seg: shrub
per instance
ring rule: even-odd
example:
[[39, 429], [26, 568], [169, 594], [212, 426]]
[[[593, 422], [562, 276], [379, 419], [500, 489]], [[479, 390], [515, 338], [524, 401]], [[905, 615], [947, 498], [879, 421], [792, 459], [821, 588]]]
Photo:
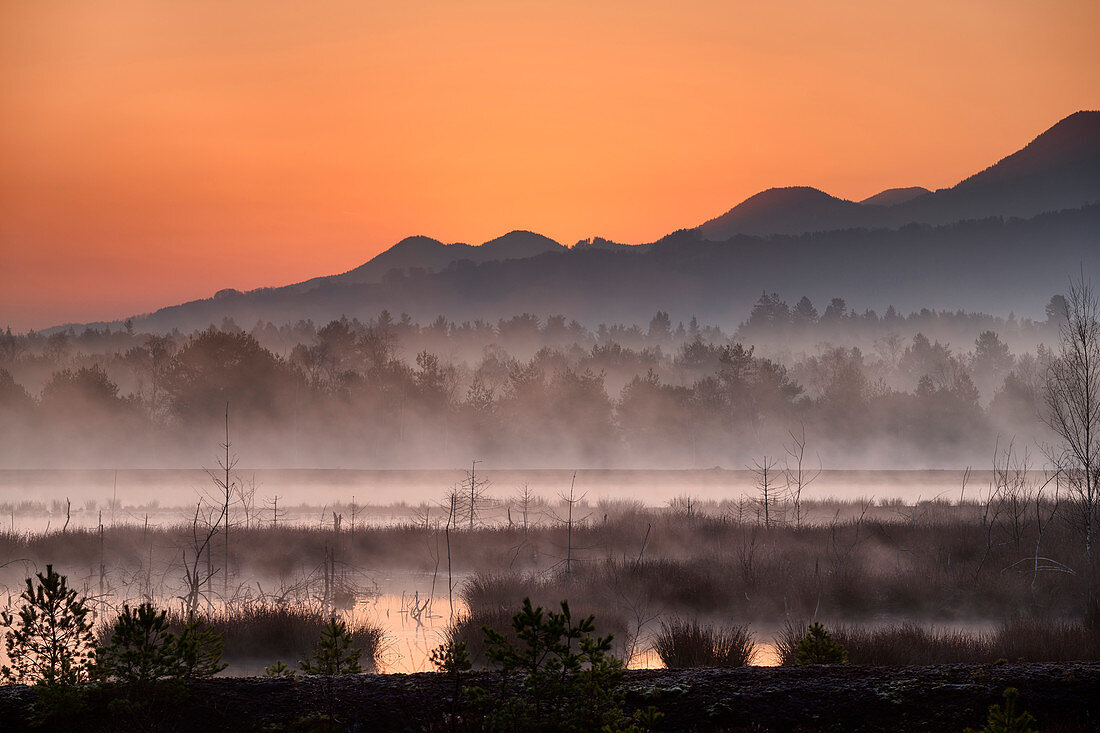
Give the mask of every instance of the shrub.
[[612, 638], [595, 636], [594, 617], [588, 616], [574, 623], [567, 601], [561, 601], [561, 611], [544, 613], [542, 607], [533, 607], [529, 598], [525, 598], [521, 609], [513, 617], [514, 641], [489, 628], [484, 629], [488, 657], [501, 673], [501, 684], [495, 696], [480, 688], [467, 688], [467, 695], [482, 714], [485, 727], [490, 730], [532, 730], [547, 731], [601, 730], [606, 732], [640, 730], [638, 725], [647, 715], [649, 723], [656, 719], [652, 709], [631, 719], [625, 715], [617, 687], [622, 675], [623, 662], [609, 654]]
[[456, 676], [471, 669], [471, 664], [466, 643], [450, 640], [433, 649], [430, 654], [430, 661], [437, 670], [446, 674]]
[[660, 631], [656, 635], [654, 646], [656, 652], [667, 668], [711, 667], [726, 668], [748, 666], [756, 656], [756, 645], [746, 625], [738, 625], [719, 627], [701, 626], [696, 622], [689, 622], [679, 618], [666, 622], [662, 622]]
[[6, 681], [21, 684], [69, 685], [86, 680], [93, 657], [94, 636], [88, 609], [83, 598], [78, 598], [76, 592], [67, 586], [66, 577], [57, 573], [48, 564], [46, 574], [36, 573], [37, 584], [27, 577], [26, 588], [19, 597], [24, 601], [16, 618], [8, 611], [0, 613], [0, 624], [9, 630], [4, 644], [10, 664], [0, 667], [0, 674]]
[[965, 733], [1037, 733], [1034, 727], [1036, 720], [1031, 714], [1025, 711], [1017, 713], [1015, 708], [1019, 698], [1019, 693], [1017, 689], [1010, 687], [1003, 692], [1004, 707], [995, 704], [989, 707], [987, 722], [982, 728], [976, 731], [970, 728], [965, 728]]
[[201, 617], [191, 617], [184, 626], [176, 642], [176, 652], [179, 658], [180, 676], [187, 679], [211, 677], [226, 667], [221, 661], [223, 650], [223, 643], [221, 635]]
[[156, 730], [164, 715], [177, 706], [186, 704], [188, 691], [181, 680], [211, 677], [226, 667], [221, 661], [221, 639], [200, 620], [194, 618], [183, 625], [178, 634], [174, 633], [166, 611], [158, 609], [149, 603], [141, 603], [136, 609], [126, 604], [106, 635], [108, 641], [98, 650], [94, 673], [99, 679], [119, 682], [126, 685], [125, 693], [110, 701], [108, 708], [112, 717], [127, 721], [129, 728]]
[[159, 611], [150, 603], [142, 603], [135, 610], [126, 604], [111, 628], [108, 644], [99, 648], [96, 654], [95, 676], [107, 680], [115, 680], [127, 683], [144, 683], [168, 677], [179, 676], [182, 667], [178, 652], [176, 635], [170, 631], [166, 611]]
[[794, 664], [799, 665], [826, 664], [843, 664], [848, 662], [848, 653], [819, 622], [809, 625], [807, 633], [797, 645], [794, 657]]
[[265, 668], [262, 676], [266, 678], [291, 678], [295, 676], [295, 671], [280, 660]]
[[322, 629], [320, 639], [311, 659], [301, 661], [298, 666], [306, 675], [324, 675], [355, 674], [363, 672], [358, 661], [363, 651], [352, 647], [353, 639], [343, 620], [332, 617]]
[[462, 673], [471, 670], [471, 661], [464, 642], [456, 641], [452, 638], [431, 651], [430, 660], [437, 670], [451, 678], [453, 685], [450, 702], [449, 719], [450, 728], [455, 731], [459, 715], [459, 709], [462, 699], [462, 690], [461, 683]]

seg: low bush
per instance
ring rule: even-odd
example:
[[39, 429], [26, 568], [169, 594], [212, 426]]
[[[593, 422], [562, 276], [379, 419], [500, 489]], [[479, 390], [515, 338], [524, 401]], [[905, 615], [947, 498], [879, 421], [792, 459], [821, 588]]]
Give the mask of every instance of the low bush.
[[819, 623], [813, 623], [808, 627], [806, 635], [800, 640], [794, 651], [793, 661], [795, 665], [837, 664], [848, 663], [848, 654], [844, 647], [839, 643], [826, 628]]
[[363, 651], [354, 647], [353, 638], [344, 621], [333, 617], [323, 627], [315, 649], [311, 657], [298, 663], [302, 672], [308, 675], [326, 675], [357, 674], [363, 671], [359, 661]]
[[106, 635], [107, 643], [97, 650], [94, 672], [99, 679], [118, 681], [129, 684], [144, 685], [166, 678], [186, 679], [212, 677], [227, 666], [221, 662], [222, 642], [219, 636], [200, 619], [193, 618], [182, 624], [178, 634], [173, 632], [165, 610], [159, 610], [150, 603], [143, 603], [134, 609], [126, 605]]
[[574, 620], [567, 602], [562, 600], [560, 612], [544, 612], [525, 597], [521, 608], [512, 618], [514, 640], [490, 629], [485, 630], [486, 655], [502, 675], [493, 692], [477, 687], [466, 688], [465, 694], [485, 730], [516, 731], [565, 731], [598, 730], [607, 733], [639, 733], [657, 721], [658, 716], [652, 709], [629, 716], [623, 710], [622, 692], [618, 689], [623, 667], [622, 661], [610, 654], [611, 636], [596, 636], [593, 616]]
[[1034, 727], [1036, 720], [1031, 714], [1026, 711], [1017, 712], [1016, 707], [1019, 700], [1019, 691], [1015, 688], [1009, 687], [1003, 692], [1004, 706], [993, 704], [989, 709], [986, 724], [980, 729], [976, 731], [971, 728], [966, 728], [964, 733], [1038, 733]]

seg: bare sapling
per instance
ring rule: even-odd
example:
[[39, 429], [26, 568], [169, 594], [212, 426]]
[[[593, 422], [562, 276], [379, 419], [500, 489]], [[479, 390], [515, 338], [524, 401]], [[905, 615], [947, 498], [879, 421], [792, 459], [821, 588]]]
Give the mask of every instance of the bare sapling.
[[484, 478], [478, 479], [476, 472], [476, 464], [483, 461], [473, 460], [471, 464], [471, 468], [467, 475], [464, 483], [463, 500], [465, 505], [463, 508], [467, 514], [468, 528], [471, 532], [482, 509], [488, 504], [487, 489], [490, 484], [489, 480]]
[[586, 498], [587, 493], [577, 496], [575, 485], [576, 473], [574, 471], [568, 493], [563, 493], [558, 496], [566, 506], [566, 547], [565, 568], [566, 578], [572, 578], [573, 560], [573, 531], [576, 522], [582, 520], [576, 520], [574, 516], [576, 506]]
[[254, 471], [248, 481], [239, 480], [235, 482], [234, 490], [243, 515], [243, 521], [245, 529], [250, 529], [254, 523], [258, 524], [258, 518], [256, 506], [256, 496], [258, 485]]
[[[218, 457], [218, 471], [207, 469], [208, 474], [218, 490], [219, 497], [222, 501], [221, 510], [219, 521], [224, 523], [223, 539], [224, 544], [223, 585], [223, 602], [228, 604], [230, 600], [229, 593], [230, 538], [229, 534], [230, 522], [230, 506], [233, 494], [237, 491], [237, 483], [232, 476], [232, 472], [235, 468], [238, 461], [236, 456], [231, 453], [231, 446], [229, 426], [229, 405], [227, 401], [225, 410], [224, 423], [224, 441], [219, 445], [224, 451], [224, 457]], [[217, 531], [216, 522], [213, 531]]]
[[760, 517], [766, 529], [770, 529], [773, 523], [777, 518], [776, 513], [778, 501], [778, 478], [776, 470], [778, 460], [770, 459], [765, 455], [761, 461], [754, 461], [750, 469], [753, 473], [758, 494], [758, 508]]
[[1096, 603], [1097, 557], [1095, 537], [1100, 486], [1100, 301], [1082, 272], [1078, 280], [1072, 282], [1064, 300], [1058, 353], [1050, 358], [1043, 397], [1045, 405], [1044, 421], [1061, 440], [1050, 456], [1062, 472], [1067, 490], [1065, 498], [1069, 510], [1067, 517], [1081, 537], [1087, 583], [1086, 588], [1086, 610], [1093, 611]]
[[1060, 504], [1060, 471], [1056, 468], [1047, 473], [1042, 483], [1030, 491], [1030, 505], [1029, 510], [1033, 513], [1035, 525], [1035, 539], [1032, 554], [1010, 565], [1006, 570], [1022, 565], [1030, 566], [1032, 575], [1030, 586], [1032, 593], [1036, 590], [1040, 573], [1047, 572], [1074, 574], [1072, 568], [1059, 561], [1043, 555], [1042, 545], [1045, 534], [1052, 521], [1058, 515]]
[[802, 492], [821, 475], [820, 458], [816, 469], [809, 469], [806, 465], [806, 442], [805, 425], [800, 425], [799, 432], [789, 431], [790, 441], [784, 447], [786, 454], [784, 464], [784, 478], [794, 514], [795, 526], [800, 528], [803, 520], [802, 509]]
[[[189, 547], [182, 549], [182, 562], [184, 573], [184, 595], [180, 596], [187, 614], [191, 616], [197, 613], [201, 601], [209, 601], [208, 589], [215, 573], [210, 560], [211, 545], [218, 531], [222, 514], [214, 515], [214, 507], [205, 507], [201, 497], [197, 504], [191, 527]], [[204, 555], [207, 559], [206, 568], [201, 567]], [[188, 549], [191, 554], [189, 560]]]

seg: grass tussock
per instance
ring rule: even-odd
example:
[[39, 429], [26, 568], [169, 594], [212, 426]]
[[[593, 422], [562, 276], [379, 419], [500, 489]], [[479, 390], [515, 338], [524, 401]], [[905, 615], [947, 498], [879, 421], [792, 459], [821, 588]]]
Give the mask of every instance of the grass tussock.
[[1047, 621], [1032, 619], [1022, 619], [1003, 623], [995, 633], [995, 659], [1055, 662], [1084, 660], [1089, 661], [1100, 661], [1100, 629], [1092, 628], [1080, 623], [1061, 621]]
[[[229, 609], [202, 613], [199, 618], [221, 636], [223, 643], [223, 658], [228, 662], [258, 660], [283, 660], [294, 666], [298, 660], [309, 659], [319, 640], [322, 628], [329, 618], [311, 608], [289, 604], [261, 603], [233, 605]], [[348, 620], [348, 629], [352, 636], [354, 647], [363, 650], [360, 662], [364, 672], [376, 671], [384, 639], [382, 628], [369, 622]], [[179, 610], [172, 610], [167, 614], [170, 625], [177, 633], [188, 619]], [[100, 634], [100, 644], [109, 643], [110, 627], [104, 626]]]
[[[1001, 660], [1035, 662], [1090, 661], [1100, 660], [1100, 633], [1079, 623], [1038, 619], [1022, 619], [1004, 622], [992, 630], [970, 632], [909, 623], [901, 623], [875, 627], [843, 624], [829, 628], [834, 638], [847, 650], [850, 664], [892, 666], [967, 663], [993, 663]], [[806, 635], [806, 625], [788, 622], [774, 640], [778, 657], [782, 665], [792, 665], [798, 641]]]
[[472, 665], [476, 669], [487, 669], [489, 665], [485, 652], [486, 648], [483, 629], [488, 628], [498, 632], [515, 645], [517, 640], [512, 624], [513, 610], [480, 608], [456, 617], [453, 623], [446, 632], [446, 642], [464, 643]]
[[667, 668], [683, 668], [706, 667], [729, 668], [751, 665], [756, 656], [756, 644], [746, 625], [702, 626], [695, 621], [674, 618], [663, 622], [654, 639], [654, 650]]
[[847, 650], [850, 663], [855, 664], [892, 666], [907, 665], [964, 663], [993, 661], [989, 635], [928, 627], [905, 623], [876, 628], [841, 625], [831, 629], [835, 639]]

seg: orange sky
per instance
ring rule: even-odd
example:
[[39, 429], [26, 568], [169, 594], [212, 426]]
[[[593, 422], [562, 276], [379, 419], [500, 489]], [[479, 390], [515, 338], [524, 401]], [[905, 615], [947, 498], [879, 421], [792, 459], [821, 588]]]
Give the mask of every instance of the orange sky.
[[533, 229], [568, 244], [593, 234], [635, 243], [700, 223], [769, 185], [812, 185], [853, 200], [893, 186], [945, 187], [999, 159], [1074, 110], [1100, 107], [1100, 2], [973, 1], [594, 1], [413, 2], [230, 0], [0, 0], [0, 327], [41, 328], [60, 322], [115, 318], [210, 294], [219, 289], [282, 284], [352, 268], [408, 234], [477, 243], [516, 228]]

